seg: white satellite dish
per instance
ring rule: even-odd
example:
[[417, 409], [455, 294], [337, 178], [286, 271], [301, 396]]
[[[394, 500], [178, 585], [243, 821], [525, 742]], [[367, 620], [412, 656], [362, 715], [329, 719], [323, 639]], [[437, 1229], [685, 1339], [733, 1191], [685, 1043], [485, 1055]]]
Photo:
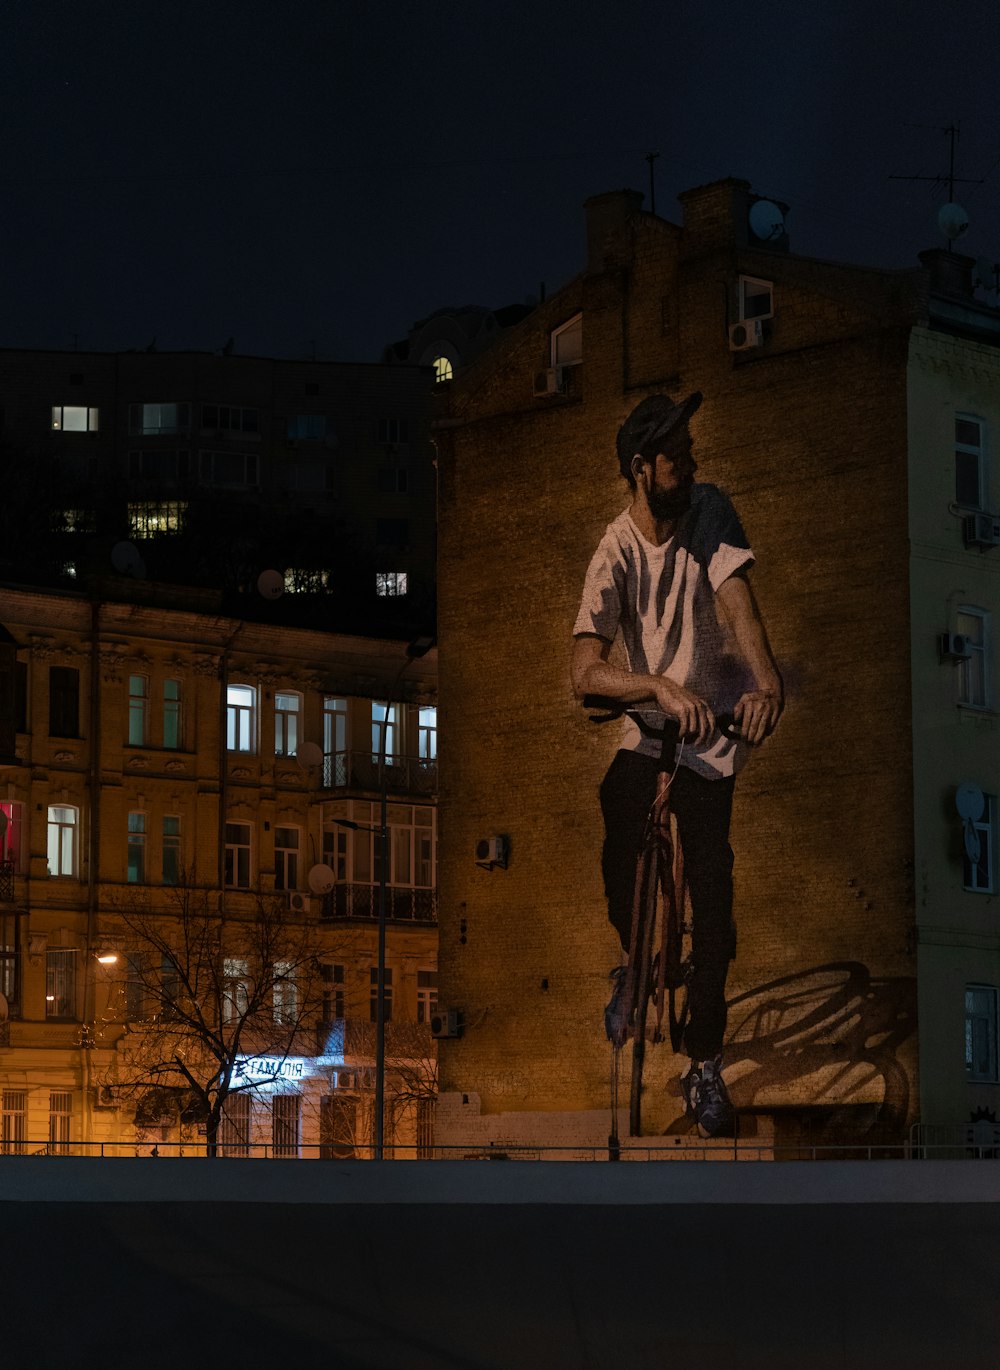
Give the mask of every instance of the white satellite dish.
[[762, 199], [755, 201], [750, 208], [748, 218], [750, 229], [757, 239], [763, 241], [773, 241], [781, 237], [785, 230], [784, 216], [779, 206], [768, 200]]
[[951, 242], [959, 238], [968, 230], [969, 224], [968, 214], [962, 206], [955, 202], [949, 202], [940, 209], [937, 219], [938, 226], [943, 235]]
[[956, 808], [960, 817], [964, 820], [978, 821], [981, 817], [985, 806], [984, 794], [980, 788], [969, 782], [960, 785], [956, 790], [955, 799]]
[[122, 541], [115, 544], [111, 552], [111, 560], [114, 570], [120, 574], [138, 579], [144, 578], [146, 573], [145, 564], [138, 550], [132, 542]]
[[323, 759], [323, 751], [315, 742], [306, 741], [298, 746], [296, 752], [296, 759], [300, 766], [306, 769], [321, 766]]
[[330, 892], [335, 886], [335, 873], [331, 867], [323, 863], [312, 866], [307, 877], [310, 889], [317, 894], [324, 894]]
[[268, 569], [261, 572], [257, 581], [257, 590], [263, 598], [272, 601], [278, 599], [284, 593], [284, 575], [279, 571], [272, 569]]

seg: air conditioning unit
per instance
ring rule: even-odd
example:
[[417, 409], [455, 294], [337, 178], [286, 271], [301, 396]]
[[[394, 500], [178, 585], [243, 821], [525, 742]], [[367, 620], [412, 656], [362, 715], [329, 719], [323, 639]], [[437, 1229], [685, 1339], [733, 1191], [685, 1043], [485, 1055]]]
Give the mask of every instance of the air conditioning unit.
[[506, 870], [508, 857], [508, 843], [507, 838], [501, 835], [494, 835], [479, 840], [476, 845], [475, 854], [475, 860], [478, 865], [490, 868], [497, 866]]
[[538, 373], [534, 376], [533, 395], [537, 397], [556, 395], [565, 391], [565, 376], [563, 367], [552, 367]]
[[747, 319], [729, 325], [728, 333], [730, 350], [735, 352], [752, 349], [761, 346], [763, 342], [763, 325], [761, 319]]
[[971, 655], [971, 650], [968, 637], [963, 634], [946, 632], [939, 635], [939, 651], [942, 660], [951, 660], [955, 661], [968, 660]]
[[430, 1019], [431, 1037], [437, 1039], [452, 1039], [457, 1038], [461, 1035], [462, 1027], [461, 1017], [458, 1011], [454, 1009], [436, 1009], [432, 1013]]
[[358, 1084], [356, 1072], [347, 1070], [338, 1070], [333, 1073], [333, 1087], [338, 1089], [351, 1090], [358, 1088]]
[[94, 1104], [97, 1109], [111, 1110], [117, 1108], [117, 1101], [115, 1096], [115, 1092], [112, 1086], [104, 1085], [97, 1087], [95, 1093]]
[[286, 890], [289, 908], [294, 912], [304, 914], [311, 914], [315, 912], [316, 902], [310, 894], [300, 891]]
[[973, 513], [965, 516], [963, 522], [964, 541], [966, 546], [978, 546], [982, 548], [990, 548], [1000, 545], [1000, 518], [987, 513]]

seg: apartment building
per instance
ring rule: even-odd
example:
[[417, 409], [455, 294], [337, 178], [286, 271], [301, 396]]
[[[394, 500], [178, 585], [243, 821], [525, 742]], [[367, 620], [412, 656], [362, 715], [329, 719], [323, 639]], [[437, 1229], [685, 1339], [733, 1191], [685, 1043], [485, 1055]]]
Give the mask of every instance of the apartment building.
[[[750, 578], [784, 682], [785, 714], [737, 780], [732, 828], [737, 944], [727, 983], [728, 1023], [722, 1063], [742, 1139], [764, 1146], [898, 1142], [937, 1131], [949, 1136], [1000, 1111], [996, 808], [1000, 771], [994, 621], [1000, 609], [1000, 491], [990, 451], [1000, 422], [1000, 320], [996, 298], [951, 243], [897, 273], [810, 259], [791, 250], [792, 212], [730, 179], [684, 193], [679, 224], [645, 212], [632, 191], [594, 197], [587, 205], [587, 258], [581, 273], [454, 380], [435, 438], [440, 453], [440, 698], [450, 737], [441, 779], [441, 994], [458, 1027], [442, 1050], [438, 1138], [456, 1144], [605, 1147], [613, 1126], [614, 1070], [603, 1019], [621, 949], [608, 921], [601, 872], [600, 783], [622, 739], [621, 725], [594, 726], [574, 696], [568, 666], [587, 565], [606, 527], [629, 503], [614, 440], [627, 414], [647, 395], [704, 396], [690, 424], [698, 476], [730, 496], [756, 558]], [[646, 1049], [642, 1138], [681, 1153], [696, 1136], [679, 1087], [685, 1057], [656, 1039]], [[618, 1100], [628, 1097], [628, 1052], [618, 1059]]]
[[428, 1148], [437, 1071], [430, 1021], [436, 1002], [436, 653], [429, 639], [418, 643], [234, 618], [222, 611], [220, 593], [136, 583], [124, 575], [91, 595], [77, 589], [0, 587], [0, 1150], [18, 1152], [71, 1148], [203, 1154], [208, 1140], [229, 1155], [370, 1156], [374, 1137], [380, 912], [384, 910], [385, 1144], [411, 1156]]

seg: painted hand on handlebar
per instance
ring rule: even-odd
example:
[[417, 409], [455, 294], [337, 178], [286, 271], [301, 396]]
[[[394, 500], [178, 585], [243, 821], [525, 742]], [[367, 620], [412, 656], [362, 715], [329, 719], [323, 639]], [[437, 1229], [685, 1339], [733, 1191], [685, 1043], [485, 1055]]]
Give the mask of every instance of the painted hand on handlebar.
[[753, 690], [745, 692], [735, 706], [733, 712], [734, 721], [739, 728], [743, 739], [751, 745], [758, 745], [775, 729], [783, 708], [783, 701], [779, 693], [763, 690]]
[[657, 705], [663, 713], [676, 717], [679, 722], [682, 736], [701, 745], [707, 743], [715, 727], [715, 715], [706, 702], [695, 694], [665, 677], [658, 677], [655, 686], [655, 697]]

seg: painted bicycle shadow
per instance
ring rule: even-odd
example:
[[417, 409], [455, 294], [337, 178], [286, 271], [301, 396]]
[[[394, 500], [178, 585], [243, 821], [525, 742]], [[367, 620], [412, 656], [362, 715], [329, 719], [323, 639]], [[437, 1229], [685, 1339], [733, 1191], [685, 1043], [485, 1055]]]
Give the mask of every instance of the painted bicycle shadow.
[[[785, 1111], [799, 1114], [800, 1128], [808, 1130], [810, 1113], [818, 1129], [835, 1133], [837, 1141], [887, 1142], [900, 1140], [906, 1128], [910, 1096], [910, 1080], [896, 1053], [916, 1026], [916, 983], [912, 977], [876, 977], [860, 962], [831, 962], [757, 986], [731, 1000], [724, 1056], [726, 1082], [741, 1122], [740, 1135], [752, 1135], [754, 1115]], [[689, 1133], [691, 1120], [681, 1114], [663, 1130], [668, 1134]]]

